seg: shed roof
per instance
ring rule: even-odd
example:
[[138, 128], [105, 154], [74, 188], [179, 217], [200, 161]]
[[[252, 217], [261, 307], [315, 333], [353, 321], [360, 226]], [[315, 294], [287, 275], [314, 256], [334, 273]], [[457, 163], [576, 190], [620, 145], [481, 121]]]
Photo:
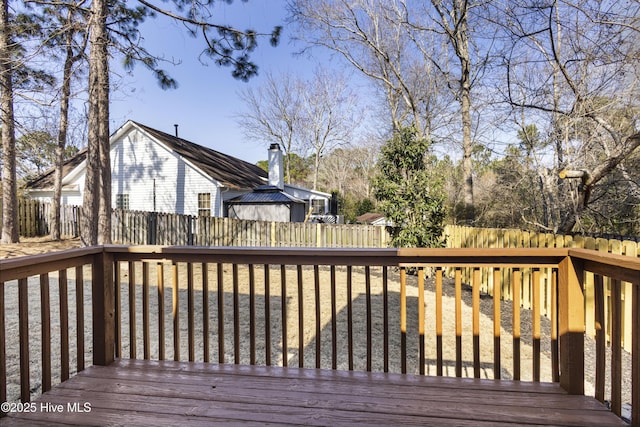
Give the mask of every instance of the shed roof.
[[234, 198], [227, 201], [226, 203], [233, 204], [286, 204], [305, 203], [302, 200], [287, 194], [278, 189], [277, 187], [269, 185], [264, 185], [257, 187], [251, 192]]
[[358, 222], [370, 224], [378, 221], [384, 219], [384, 214], [378, 213], [368, 212], [366, 213], [361, 215], [355, 218]]

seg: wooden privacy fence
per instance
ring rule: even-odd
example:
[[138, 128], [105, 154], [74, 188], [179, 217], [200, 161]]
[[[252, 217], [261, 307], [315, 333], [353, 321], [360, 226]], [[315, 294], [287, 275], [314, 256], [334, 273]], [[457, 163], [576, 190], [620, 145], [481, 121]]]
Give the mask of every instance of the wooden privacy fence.
[[[20, 199], [18, 206], [19, 235], [26, 237], [32, 237], [48, 235], [50, 230], [51, 204], [29, 199]], [[79, 236], [79, 221], [81, 210], [80, 206], [62, 205], [60, 218], [61, 230], [61, 236], [75, 237]]]
[[162, 213], [127, 211], [117, 209], [112, 212], [112, 238], [115, 243], [128, 244], [148, 244], [171, 245], [264, 247], [353, 247], [382, 248], [387, 247], [387, 231], [382, 227], [367, 225], [341, 225], [331, 224], [274, 222], [243, 220], [227, 218], [194, 216]]
[[[114, 243], [139, 245], [144, 244], [172, 245], [270, 247], [353, 247], [386, 248], [389, 240], [385, 228], [368, 225], [340, 225], [332, 224], [271, 222], [240, 220], [236, 219], [114, 209], [112, 215], [112, 239]], [[21, 199], [19, 206], [20, 235], [26, 237], [44, 236], [50, 233], [50, 204], [37, 201]], [[82, 209], [78, 206], [62, 206], [61, 213], [62, 236], [79, 237], [79, 220]]]
[[[623, 240], [564, 235], [555, 235], [551, 233], [539, 233], [510, 229], [491, 229], [449, 225], [444, 228], [447, 239], [447, 247], [454, 248], [580, 248], [636, 258], [640, 257], [640, 243], [634, 240]], [[517, 302], [525, 308], [531, 309], [533, 301], [532, 293], [533, 269], [525, 268], [519, 272], [520, 283], [513, 283], [511, 269], [503, 269], [497, 277], [484, 270], [482, 291], [493, 296], [493, 280], [499, 280], [502, 298]], [[630, 352], [632, 337], [631, 319], [632, 307], [632, 285], [628, 282], [621, 282], [622, 332], [621, 337], [623, 348]], [[593, 274], [587, 272], [583, 286], [585, 295], [586, 323], [586, 333], [595, 338], [598, 325], [594, 318], [595, 294], [595, 279]], [[541, 275], [542, 303], [543, 313], [549, 317], [552, 309], [552, 269], [543, 268], [539, 271]], [[605, 277], [604, 286], [604, 314], [609, 320], [612, 314], [612, 282]], [[462, 271], [464, 283], [472, 283], [472, 270], [467, 268]], [[611, 339], [611, 329], [605, 329], [607, 340]], [[448, 275], [453, 276], [453, 271], [447, 271]]]

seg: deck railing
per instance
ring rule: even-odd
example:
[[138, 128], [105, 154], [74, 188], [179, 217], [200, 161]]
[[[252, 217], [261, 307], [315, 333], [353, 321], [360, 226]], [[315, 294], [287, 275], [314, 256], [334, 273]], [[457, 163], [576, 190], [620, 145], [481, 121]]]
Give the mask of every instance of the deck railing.
[[[640, 366], [638, 293], [640, 286], [640, 260], [581, 249], [332, 249], [149, 247], [105, 246], [0, 261], [0, 401], [27, 401], [90, 364], [105, 365], [117, 358], [165, 359], [242, 364], [254, 364], [477, 377], [524, 381], [557, 381], [571, 394], [585, 394], [585, 382], [598, 400], [609, 401], [613, 413], [623, 415], [623, 405], [631, 405], [631, 425], [640, 425]], [[585, 299], [582, 285], [586, 273], [595, 274], [595, 319], [597, 332], [594, 367], [585, 360]], [[620, 349], [621, 287], [624, 281], [632, 285], [632, 353]], [[604, 317], [604, 277], [611, 281], [611, 306]], [[519, 299], [525, 288], [533, 295], [531, 311], [521, 309]], [[488, 277], [492, 279], [492, 299], [479, 291]], [[551, 313], [543, 314], [541, 298], [552, 298]], [[500, 299], [506, 280], [514, 302]], [[547, 295], [540, 292], [544, 280], [552, 291]], [[531, 282], [523, 282], [523, 271], [530, 269]], [[610, 329], [612, 339], [607, 343], [603, 332]]]

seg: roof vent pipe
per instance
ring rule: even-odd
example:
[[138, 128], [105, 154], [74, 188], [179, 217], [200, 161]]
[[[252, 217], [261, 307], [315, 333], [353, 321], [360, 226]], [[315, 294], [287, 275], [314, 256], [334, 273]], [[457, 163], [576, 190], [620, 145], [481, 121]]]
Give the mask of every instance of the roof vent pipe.
[[174, 124], [175, 132], [175, 137], [178, 138], [178, 126], [179, 126], [178, 124]]
[[270, 145], [268, 152], [268, 184], [276, 187], [280, 190], [284, 190], [284, 178], [283, 159], [282, 152], [280, 148], [279, 144], [275, 143]]

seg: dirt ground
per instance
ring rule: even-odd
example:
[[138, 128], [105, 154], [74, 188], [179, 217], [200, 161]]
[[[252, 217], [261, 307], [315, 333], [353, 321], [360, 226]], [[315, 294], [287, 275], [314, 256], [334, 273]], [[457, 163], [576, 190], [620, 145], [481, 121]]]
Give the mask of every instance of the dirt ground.
[[0, 244], [0, 259], [50, 252], [80, 247], [80, 238], [66, 239], [58, 241], [54, 241], [47, 237], [38, 237], [30, 238], [20, 237], [20, 243], [12, 244]]
[[[371, 322], [373, 332], [369, 346], [366, 334], [367, 304], [364, 268], [353, 268], [351, 292], [347, 286], [347, 272], [345, 267], [337, 267], [335, 298], [332, 293], [329, 267], [320, 267], [318, 295], [320, 303], [319, 321], [316, 325], [316, 294], [313, 268], [304, 266], [299, 273], [295, 266], [285, 268], [287, 288], [282, 293], [280, 266], [269, 267], [270, 292], [266, 297], [264, 266], [256, 266], [253, 272], [256, 298], [250, 299], [249, 266], [237, 267], [237, 282], [233, 281], [233, 266], [222, 265], [222, 293], [218, 292], [218, 265], [212, 264], [208, 266], [209, 290], [204, 293], [201, 267], [196, 265], [193, 270], [193, 320], [195, 360], [205, 359], [203, 316], [206, 300], [209, 308], [209, 360], [218, 361], [222, 342], [225, 363], [249, 363], [252, 352], [257, 364], [265, 364], [269, 354], [272, 364], [282, 365], [285, 357], [289, 366], [300, 365], [300, 348], [304, 367], [315, 367], [318, 347], [322, 368], [331, 368], [335, 362], [338, 369], [366, 369], [367, 352], [370, 347], [373, 370], [383, 371], [383, 325], [382, 270], [371, 268]], [[166, 358], [173, 359], [174, 323], [172, 297], [177, 294], [179, 359], [189, 360], [188, 272], [185, 264], [177, 264], [178, 284], [174, 291], [172, 264], [163, 264], [162, 269], [164, 283], [163, 312]], [[129, 264], [120, 265], [121, 319], [123, 323], [122, 338], [122, 357], [143, 357], [144, 353], [142, 264], [134, 264], [136, 286], [129, 287]], [[389, 370], [400, 373], [400, 345], [402, 338], [398, 308], [400, 303], [399, 272], [389, 268]], [[445, 279], [443, 301], [443, 323], [444, 375], [454, 376], [456, 358], [454, 292], [452, 281]], [[407, 372], [418, 373], [418, 289], [416, 276], [409, 276], [407, 292]], [[481, 378], [493, 378], [493, 301], [484, 295], [481, 300], [480, 329]], [[45, 238], [22, 239], [20, 244], [0, 246], [0, 259], [79, 247], [79, 239], [53, 242]], [[426, 374], [435, 375], [435, 288], [433, 280], [427, 278], [425, 294], [425, 346]], [[159, 318], [158, 266], [155, 262], [149, 266], [149, 358], [159, 358]], [[513, 378], [513, 341], [511, 333], [512, 306], [508, 300], [501, 302], [501, 378]], [[470, 287], [464, 286], [462, 312], [463, 319], [462, 346], [463, 376], [473, 377], [473, 343]], [[531, 380], [532, 364], [531, 316], [529, 310], [521, 310], [521, 379]], [[16, 334], [7, 334], [7, 363], [9, 395], [18, 393], [19, 354]], [[38, 392], [40, 385], [40, 325], [37, 320], [30, 325], [32, 392]], [[52, 326], [52, 348], [58, 348], [60, 336], [57, 273], [50, 274], [50, 291]], [[76, 313], [74, 272], [69, 270], [70, 364], [75, 366]], [[542, 317], [541, 381], [551, 381], [549, 321]], [[17, 306], [17, 285], [5, 285], [6, 329], [18, 331], [17, 316], [9, 312]], [[593, 394], [594, 341], [587, 338], [585, 347], [587, 380], [586, 392]], [[90, 336], [90, 286], [84, 285], [86, 360], [88, 365], [91, 359]], [[30, 313], [40, 313], [40, 295], [37, 277], [29, 281]], [[332, 308], [337, 313], [336, 340], [338, 359], [333, 362], [331, 349], [333, 338], [331, 320]], [[59, 381], [59, 355], [54, 355], [52, 364], [54, 383]], [[256, 308], [255, 340], [251, 343], [251, 304]], [[264, 318], [267, 308], [270, 316], [270, 342], [265, 335]], [[630, 401], [630, 384], [623, 384], [623, 400]], [[238, 361], [233, 351], [235, 330], [240, 348]], [[298, 293], [297, 277], [300, 272], [302, 279], [302, 294]], [[135, 314], [129, 312], [127, 302], [135, 300]], [[348, 358], [349, 334], [352, 338], [352, 359]], [[302, 325], [299, 329], [299, 308], [303, 311]], [[346, 326], [349, 316], [353, 319], [351, 331]], [[629, 354], [624, 353], [625, 361], [631, 360]], [[316, 331], [321, 329], [319, 345]], [[286, 328], [286, 344], [282, 338]]]

